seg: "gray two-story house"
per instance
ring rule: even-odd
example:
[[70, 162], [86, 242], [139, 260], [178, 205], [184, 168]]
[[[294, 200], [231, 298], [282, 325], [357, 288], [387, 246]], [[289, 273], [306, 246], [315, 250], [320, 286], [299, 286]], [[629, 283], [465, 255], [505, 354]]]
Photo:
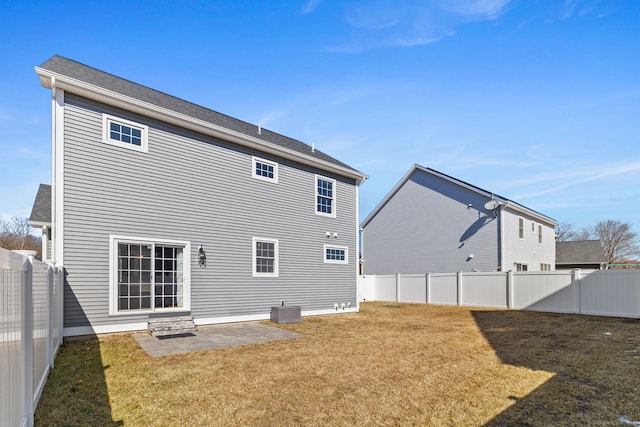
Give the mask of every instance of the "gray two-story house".
[[538, 271], [555, 269], [555, 220], [513, 201], [438, 171], [415, 164], [368, 216], [362, 223], [363, 274], [432, 273], [449, 273], [461, 271]]
[[65, 336], [146, 329], [148, 318], [188, 313], [199, 324], [268, 319], [271, 306], [283, 303], [302, 306], [302, 316], [356, 311], [358, 207], [358, 187], [367, 178], [364, 174], [304, 143], [65, 58], [56, 55], [35, 69], [43, 86], [51, 89], [53, 169], [51, 187], [51, 218], [41, 218], [51, 238], [48, 258], [66, 270], [64, 332]]

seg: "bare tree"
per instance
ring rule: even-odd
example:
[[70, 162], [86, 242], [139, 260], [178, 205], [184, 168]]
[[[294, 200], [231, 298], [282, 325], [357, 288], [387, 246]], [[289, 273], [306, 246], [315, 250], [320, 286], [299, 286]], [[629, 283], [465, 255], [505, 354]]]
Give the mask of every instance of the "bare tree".
[[640, 244], [637, 233], [633, 232], [629, 224], [614, 220], [607, 220], [605, 221], [600, 221], [593, 229], [594, 234], [599, 238], [602, 244], [606, 257], [607, 263], [616, 263], [628, 261], [637, 258], [640, 253]]
[[0, 247], [10, 250], [36, 250], [40, 256], [41, 248], [41, 238], [30, 234], [32, 230], [27, 218], [14, 216], [9, 221], [0, 219]]
[[588, 240], [593, 238], [591, 230], [587, 227], [577, 230], [574, 227], [571, 223], [563, 222], [565, 223], [559, 223], [555, 230], [556, 237], [556, 241], [561, 242], [573, 241]]

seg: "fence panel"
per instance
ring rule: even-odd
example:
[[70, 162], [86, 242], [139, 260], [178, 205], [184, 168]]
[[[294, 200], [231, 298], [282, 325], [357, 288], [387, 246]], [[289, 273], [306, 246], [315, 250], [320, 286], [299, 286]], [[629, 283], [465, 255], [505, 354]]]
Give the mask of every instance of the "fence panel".
[[407, 274], [398, 276], [398, 302], [419, 303], [427, 303], [427, 290], [426, 275]]
[[372, 275], [373, 276], [358, 276], [358, 289], [359, 297], [360, 301], [375, 301], [376, 299], [375, 286], [376, 288], [376, 276]]
[[640, 317], [640, 275], [637, 270], [597, 270], [580, 277], [580, 313], [587, 314], [609, 316], [631, 317], [635, 318]]
[[26, 278], [26, 269], [24, 257], [0, 249], [0, 426], [18, 426], [25, 422], [25, 398], [27, 391], [25, 384], [25, 360], [22, 345], [22, 318], [24, 317], [23, 294]]
[[491, 273], [462, 273], [462, 281], [460, 301], [460, 305], [483, 307], [508, 308], [508, 292], [507, 290], [508, 278], [507, 274], [500, 272], [495, 272]]
[[430, 275], [430, 287], [429, 291], [430, 295], [430, 303], [446, 305], [457, 305], [458, 301], [457, 280], [457, 273], [437, 273]]
[[49, 329], [51, 316], [50, 309], [51, 302], [50, 295], [51, 280], [53, 273], [53, 269], [48, 265], [39, 261], [33, 261], [32, 280], [32, 303], [33, 309], [32, 313], [33, 341], [33, 374], [34, 408], [35, 408], [46, 379], [49, 369]]
[[514, 273], [514, 282], [511, 288], [513, 292], [512, 299], [512, 308], [538, 311], [568, 313], [577, 313], [579, 308], [577, 299], [575, 285], [572, 281], [573, 272], [569, 271], [554, 271], [552, 272], [522, 272]]
[[0, 248], [0, 426], [33, 426], [33, 415], [57, 351], [62, 341], [63, 288], [64, 276], [62, 269], [55, 269], [46, 264]]
[[396, 275], [380, 275], [376, 276], [375, 295], [376, 301], [390, 301], [397, 302], [396, 285]]

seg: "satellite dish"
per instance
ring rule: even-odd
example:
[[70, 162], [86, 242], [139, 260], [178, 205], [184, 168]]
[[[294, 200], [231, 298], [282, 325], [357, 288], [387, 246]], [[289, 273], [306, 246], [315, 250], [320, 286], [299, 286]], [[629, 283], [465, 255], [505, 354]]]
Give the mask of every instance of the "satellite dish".
[[490, 200], [484, 204], [484, 208], [488, 210], [495, 210], [499, 208], [501, 204], [498, 200], [493, 199], [491, 200]]

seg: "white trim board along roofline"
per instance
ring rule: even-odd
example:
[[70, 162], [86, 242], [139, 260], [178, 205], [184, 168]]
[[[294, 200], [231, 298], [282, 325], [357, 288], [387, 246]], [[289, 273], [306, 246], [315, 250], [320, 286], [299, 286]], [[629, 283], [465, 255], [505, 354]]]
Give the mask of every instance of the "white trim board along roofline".
[[[227, 116], [223, 118], [231, 123], [241, 124], [246, 128], [254, 128], [256, 136], [249, 135], [245, 132], [234, 130], [211, 121], [165, 107], [158, 104], [165, 100], [200, 113], [223, 116], [218, 113], [166, 94], [126, 80], [62, 57], [56, 56], [35, 69], [43, 86], [52, 89], [56, 88], [116, 107], [121, 108], [203, 134], [215, 137], [286, 159], [294, 161], [348, 178], [355, 179], [359, 185], [369, 177], [299, 141], [292, 140], [257, 126], [250, 125]], [[127, 87], [133, 87], [139, 94], [149, 94], [151, 98], [161, 100], [154, 103], [132, 96], [68, 75], [76, 73], [85, 73], [96, 81], [107, 81]], [[275, 138], [286, 139], [308, 149], [309, 154], [265, 140], [266, 133]], [[63, 70], [74, 70], [71, 72], [54, 71], [50, 68], [59, 68]], [[53, 65], [48, 65], [51, 60]]]

